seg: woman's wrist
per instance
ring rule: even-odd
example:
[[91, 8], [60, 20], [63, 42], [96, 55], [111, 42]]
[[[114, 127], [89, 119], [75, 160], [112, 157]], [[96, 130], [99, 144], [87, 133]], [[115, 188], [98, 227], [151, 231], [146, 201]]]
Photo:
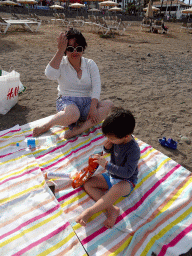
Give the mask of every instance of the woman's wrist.
[[109, 161], [106, 161], [104, 169], [105, 168], [106, 169], [108, 162]]
[[97, 108], [98, 102], [98, 100], [94, 98], [92, 98], [91, 105], [92, 108]]

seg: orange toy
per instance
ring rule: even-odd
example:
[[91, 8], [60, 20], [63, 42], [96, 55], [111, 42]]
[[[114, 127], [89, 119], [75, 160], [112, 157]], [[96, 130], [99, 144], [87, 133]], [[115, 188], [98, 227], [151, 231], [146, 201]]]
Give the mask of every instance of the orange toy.
[[93, 175], [97, 168], [98, 168], [99, 164], [95, 163], [94, 162], [95, 158], [94, 160], [93, 156], [90, 156], [88, 162], [88, 166], [84, 168], [79, 172], [77, 172], [77, 174], [71, 179], [73, 179], [72, 186], [73, 188], [77, 188], [81, 186]]

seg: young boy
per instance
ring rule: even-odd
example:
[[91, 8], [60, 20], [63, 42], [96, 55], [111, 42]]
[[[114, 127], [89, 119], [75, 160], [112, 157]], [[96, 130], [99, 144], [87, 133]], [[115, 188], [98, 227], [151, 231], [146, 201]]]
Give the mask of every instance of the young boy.
[[[109, 116], [105, 120], [102, 125], [102, 131], [107, 139], [104, 144], [104, 149], [107, 153], [111, 153], [111, 159], [109, 163], [103, 156], [97, 154], [93, 156], [98, 160], [94, 160], [106, 170], [106, 172], [102, 174], [96, 175], [89, 179], [84, 185], [85, 191], [97, 202], [92, 206], [84, 211], [77, 217], [76, 222], [80, 223], [82, 226], [86, 226], [88, 219], [94, 214], [105, 209], [107, 218], [104, 223], [105, 227], [109, 228], [113, 227], [119, 214], [120, 210], [118, 207], [113, 205], [116, 201], [116, 200], [122, 196], [126, 197], [132, 192], [137, 182], [138, 168], [138, 163], [140, 156], [140, 149], [137, 143], [131, 134], [133, 133], [135, 125], [135, 119], [130, 111], [119, 108], [114, 108]], [[107, 189], [107, 192], [103, 191]]]

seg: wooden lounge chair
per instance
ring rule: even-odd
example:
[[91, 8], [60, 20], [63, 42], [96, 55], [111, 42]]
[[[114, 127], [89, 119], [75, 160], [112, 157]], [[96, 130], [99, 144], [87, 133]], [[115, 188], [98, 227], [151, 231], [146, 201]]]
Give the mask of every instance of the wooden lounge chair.
[[20, 25], [24, 28], [26, 29], [26, 28], [30, 30], [32, 32], [34, 32], [31, 27], [31, 25], [37, 25], [37, 27], [35, 31], [35, 32], [38, 31], [39, 28], [41, 24], [41, 22], [37, 21], [24, 20], [20, 19], [21, 20], [14, 19], [10, 19], [6, 20], [0, 17], [0, 26], [6, 26], [6, 28], [5, 28], [3, 33], [5, 34], [9, 28], [10, 26], [15, 25]]

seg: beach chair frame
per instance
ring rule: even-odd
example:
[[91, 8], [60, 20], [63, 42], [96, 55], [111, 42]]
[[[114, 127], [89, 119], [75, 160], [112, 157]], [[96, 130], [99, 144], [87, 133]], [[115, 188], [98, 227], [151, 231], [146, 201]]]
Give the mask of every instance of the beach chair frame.
[[26, 28], [32, 32], [34, 32], [34, 30], [32, 30], [31, 25], [37, 25], [37, 27], [35, 31], [36, 32], [37, 32], [41, 24], [41, 22], [39, 21], [25, 20], [19, 19], [21, 20], [11, 19], [6, 20], [1, 17], [0, 18], [0, 26], [6, 26], [6, 27], [3, 32], [5, 35], [9, 28], [9, 27], [15, 25], [19, 25], [26, 29]]

